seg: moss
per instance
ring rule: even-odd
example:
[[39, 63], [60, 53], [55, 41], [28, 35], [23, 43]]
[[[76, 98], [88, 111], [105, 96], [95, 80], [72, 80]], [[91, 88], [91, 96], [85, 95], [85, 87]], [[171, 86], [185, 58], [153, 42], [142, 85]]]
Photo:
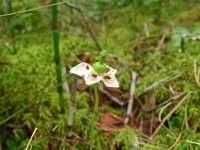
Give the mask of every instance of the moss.
[[[180, 45], [174, 46], [171, 40], [173, 37], [171, 33], [167, 34], [161, 48], [158, 48], [158, 44], [163, 36], [164, 32], [185, 24], [189, 34], [198, 29], [198, 17], [197, 13], [199, 2], [193, 0], [189, 5], [186, 1], [179, 0], [160, 3], [160, 0], [144, 3], [138, 1], [134, 3], [127, 1], [120, 0], [119, 4], [108, 2], [93, 2], [91, 6], [84, 1], [81, 2], [87, 9], [87, 13], [90, 17], [92, 28], [96, 33], [104, 48], [108, 49], [111, 53], [120, 58], [129, 66], [128, 70], [124, 69], [115, 61], [107, 59], [108, 64], [119, 70], [117, 76], [119, 80], [121, 91], [129, 91], [130, 85], [130, 78], [129, 70], [134, 70], [139, 74], [136, 86], [136, 94], [141, 93], [145, 88], [159, 80], [166, 77], [174, 77], [178, 75], [177, 78], [161, 84], [141, 97], [141, 102], [145, 103], [149, 101], [152, 94], [155, 94], [156, 100], [156, 105], [181, 92], [192, 92], [191, 96], [183, 103], [167, 121], [166, 126], [161, 128], [153, 140], [140, 145], [141, 149], [159, 149], [159, 147], [166, 149], [172, 145], [176, 140], [171, 133], [179, 135], [181, 130], [180, 129], [183, 123], [188, 124], [183, 129], [181, 138], [173, 149], [187, 149], [189, 148], [198, 149], [197, 145], [187, 142], [189, 141], [199, 142], [199, 134], [200, 126], [199, 116], [200, 112], [199, 97], [200, 92], [198, 84], [194, 77], [194, 64], [195, 60], [198, 69], [200, 65], [199, 42], [191, 40], [185, 40], [185, 51], [182, 51]], [[31, 102], [37, 100], [36, 104], [8, 122], [2, 126], [2, 134], [0, 138], [3, 149], [7, 149], [7, 143], [17, 144], [24, 148], [35, 127], [39, 129], [32, 143], [34, 149], [49, 149], [48, 145], [55, 149], [59, 147], [62, 149], [87, 149], [89, 144], [90, 127], [89, 122], [92, 110], [89, 104], [91, 95], [88, 91], [81, 92], [77, 92], [76, 106], [74, 116], [74, 128], [75, 139], [71, 141], [66, 139], [67, 125], [68, 115], [59, 113], [58, 97], [56, 88], [55, 69], [52, 46], [52, 34], [48, 25], [50, 20], [48, 9], [40, 11], [33, 12], [25, 24], [21, 24], [14, 29], [17, 34], [14, 39], [15, 41], [15, 48], [14, 50], [12, 40], [9, 34], [3, 36], [0, 40], [0, 63], [0, 121], [8, 117]], [[79, 61], [76, 55], [83, 52], [89, 52], [91, 56], [91, 61], [95, 63], [98, 51], [93, 40], [92, 40], [83, 26], [80, 26], [81, 18], [78, 13], [69, 9], [64, 6], [60, 6], [60, 39], [61, 61], [62, 67], [66, 64], [72, 66]], [[97, 129], [95, 143], [98, 149], [111, 149], [115, 148], [128, 149], [133, 149], [140, 148], [136, 145], [138, 137], [142, 136], [142, 132], [137, 132], [130, 128], [126, 128], [118, 131], [109, 136]], [[118, 109], [103, 105], [99, 110], [105, 110], [121, 116], [126, 113], [126, 106]], [[24, 138], [20, 140], [16, 137], [15, 130], [18, 126], [24, 134]], [[68, 113], [68, 108], [70, 100], [70, 95], [65, 93], [65, 107]], [[17, 1], [13, 5], [16, 10], [24, 8], [21, 2]], [[25, 8], [33, 7], [44, 4], [31, 1]], [[138, 117], [148, 120], [150, 115], [141, 111]], [[162, 117], [165, 117], [176, 104], [175, 103], [163, 112]], [[144, 28], [146, 22], [151, 38], [147, 38]], [[1, 20], [0, 25], [1, 31], [5, 25]], [[138, 108], [138, 103], [135, 101], [134, 108]], [[155, 117], [157, 117], [160, 109], [155, 112]], [[95, 15], [94, 11], [99, 11], [99, 15]], [[7, 126], [14, 125], [10, 127], [8, 132]], [[92, 20], [96, 18], [97, 16], [99, 20]], [[6, 142], [7, 139], [12, 142]], [[180, 98], [176, 102], [180, 102]]]

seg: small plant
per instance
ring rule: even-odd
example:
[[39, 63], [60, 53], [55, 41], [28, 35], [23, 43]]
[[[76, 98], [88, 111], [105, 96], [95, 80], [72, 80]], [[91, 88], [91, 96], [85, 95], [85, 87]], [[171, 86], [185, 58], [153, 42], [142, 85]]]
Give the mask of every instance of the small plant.
[[94, 145], [94, 129], [95, 115], [97, 114], [98, 110], [99, 97], [98, 96], [98, 82], [103, 81], [106, 86], [109, 87], [113, 87], [118, 88], [119, 86], [119, 84], [115, 76], [115, 75], [117, 72], [117, 70], [110, 67], [105, 64], [105, 59], [108, 54], [108, 52], [109, 51], [105, 50], [101, 52], [100, 56], [100, 60], [93, 65], [93, 68], [90, 64], [83, 62], [77, 65], [70, 70], [70, 73], [78, 75], [84, 77], [85, 83], [88, 85], [92, 85], [94, 84], [95, 105], [94, 110], [94, 115], [91, 121], [91, 137], [90, 150], [93, 149]]

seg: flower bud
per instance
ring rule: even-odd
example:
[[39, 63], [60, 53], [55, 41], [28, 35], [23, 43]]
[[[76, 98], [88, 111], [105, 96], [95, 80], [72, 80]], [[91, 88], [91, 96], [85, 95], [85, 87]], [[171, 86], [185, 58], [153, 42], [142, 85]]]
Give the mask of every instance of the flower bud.
[[100, 54], [100, 58], [99, 61], [101, 65], [102, 63], [102, 66], [105, 61], [106, 56], [108, 55], [108, 51], [107, 50], [103, 50]]
[[103, 50], [100, 55], [103, 57], [106, 57], [108, 54], [108, 50]]
[[106, 69], [106, 65], [99, 62], [96, 62], [93, 66], [94, 70], [98, 73], [104, 73]]

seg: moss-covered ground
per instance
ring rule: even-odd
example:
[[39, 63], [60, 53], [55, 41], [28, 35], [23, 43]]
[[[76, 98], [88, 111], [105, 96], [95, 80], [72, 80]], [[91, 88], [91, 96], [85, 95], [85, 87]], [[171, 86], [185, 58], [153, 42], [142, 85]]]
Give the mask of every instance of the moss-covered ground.
[[[118, 105], [104, 95], [100, 93], [99, 117], [95, 127], [95, 150], [133, 150], [137, 149], [146, 150], [172, 149], [177, 150], [200, 150], [200, 39], [194, 40], [195, 37], [200, 36], [200, 2], [196, 0], [143, 0], [116, 0], [112, 1], [104, 0], [95, 1], [77, 0], [72, 3], [82, 6], [91, 26], [103, 48], [108, 50], [113, 55], [120, 59], [129, 68], [125, 68], [118, 60], [108, 57], [107, 64], [118, 69], [117, 77], [121, 86], [117, 90], [106, 88], [112, 95], [124, 102], [128, 101], [131, 82], [130, 71], [138, 73], [132, 116], [128, 125], [123, 125], [123, 119], [126, 113], [127, 107]], [[85, 86], [82, 79], [78, 79], [78, 87], [74, 113], [73, 136], [70, 140], [67, 136], [69, 130], [67, 126], [70, 95], [63, 87], [64, 100], [66, 112], [61, 114], [58, 97], [53, 45], [53, 40], [51, 28], [51, 8], [44, 8], [34, 11], [0, 18], [0, 135], [0, 149], [20, 150], [25, 148], [35, 128], [39, 128], [30, 144], [33, 150], [54, 150], [58, 149], [87, 150], [90, 143], [90, 122], [93, 112], [94, 97], [92, 93], [92, 87]], [[99, 51], [89, 33], [79, 12], [62, 4], [58, 5], [59, 11], [59, 37], [61, 67], [71, 67], [84, 60], [94, 63], [97, 59]], [[13, 11], [23, 10], [49, 4], [49, 1], [23, 1], [17, 0], [12, 3]], [[179, 98], [151, 112], [146, 111], [181, 93]], [[63, 76], [63, 82], [67, 82], [70, 88], [72, 85], [72, 77], [68, 72], [64, 73], [62, 68]], [[139, 96], [147, 87], [167, 77], [169, 79]], [[0, 3], [1, 15], [9, 12], [8, 5]], [[161, 120], [165, 120], [161, 126]]]

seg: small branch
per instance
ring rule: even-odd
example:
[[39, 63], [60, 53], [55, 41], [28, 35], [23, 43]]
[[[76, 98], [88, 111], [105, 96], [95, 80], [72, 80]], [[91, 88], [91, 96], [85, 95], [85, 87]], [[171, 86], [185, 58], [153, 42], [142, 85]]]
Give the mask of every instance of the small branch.
[[173, 101], [179, 99], [183, 94], [184, 96], [184, 92], [180, 93], [176, 95], [161, 103], [156, 106], [155, 107], [150, 109], [145, 112], [149, 113], [152, 112], [161, 107]]
[[127, 125], [129, 121], [129, 119], [131, 115], [133, 105], [134, 101], [135, 90], [136, 84], [136, 80], [137, 74], [134, 72], [131, 73], [132, 77], [131, 85], [130, 92], [130, 96], [128, 105], [127, 109], [127, 113], [124, 121], [124, 124]]
[[194, 66], [193, 64], [194, 68], [194, 76], [197, 86], [200, 87], [200, 70], [197, 66], [196, 61], [194, 61]]
[[151, 85], [147, 87], [144, 91], [139, 94], [138, 93], [138, 97], [142, 96], [143, 94], [153, 89], [157, 86], [165, 82], [175, 79], [176, 78], [180, 76], [178, 75], [174, 77], [169, 77], [171, 76], [167, 77], [166, 77], [162, 79], [157, 81]]
[[150, 36], [147, 24], [146, 22], [143, 24], [145, 33], [147, 38]]
[[118, 62], [119, 65], [123, 68], [127, 70], [129, 70], [129, 66], [125, 64], [123, 60], [119, 57], [115, 56], [111, 54], [109, 54], [109, 56], [112, 60], [113, 59]]
[[98, 39], [89, 22], [89, 20], [87, 16], [85, 14], [82, 7], [80, 6], [78, 6], [69, 2], [65, 1], [65, 5], [78, 11], [82, 16], [84, 22], [88, 31], [92, 38], [95, 42], [98, 49], [100, 52], [102, 49], [102, 47], [99, 41], [98, 40]]
[[28, 148], [35, 134], [37, 130], [37, 128], [35, 128], [34, 132], [33, 132], [29, 141], [25, 149], [26, 150], [28, 150]]
[[65, 2], [59, 2], [51, 4], [38, 7], [26, 10], [18, 11], [6, 14], [4, 14], [0, 15], [0, 17], [5, 17], [9, 16], [14, 15], [25, 13], [26, 13], [38, 10], [45, 8], [47, 8], [59, 5], [63, 4]]
[[99, 86], [99, 91], [107, 96], [114, 102], [121, 106], [124, 106], [125, 104], [126, 103], [119, 100], [119, 99], [111, 95], [110, 93], [105, 90], [104, 90], [102, 86]]
[[171, 102], [162, 107], [158, 115], [158, 119], [160, 123], [162, 120], [162, 115], [165, 109], [166, 109], [173, 103]]
[[11, 63], [8, 62], [0, 61], [0, 65], [9, 65]]
[[162, 120], [160, 124], [154, 132], [150, 138], [150, 139], [154, 139], [152, 138], [157, 134], [159, 130], [167, 119], [175, 112], [178, 108], [188, 97], [192, 92], [190, 92], [176, 105], [175, 106], [170, 112], [171, 113], [167, 114], [167, 116]]
[[199, 145], [200, 147], [200, 143], [199, 142], [189, 141], [191, 140], [186, 140], [186, 142], [193, 144]]
[[64, 73], [63, 80], [63, 87], [65, 90], [68, 95], [70, 92], [69, 86], [67, 80], [66, 79], [67, 77], [66, 72], [68, 71], [68, 67], [66, 66], [64, 67], [63, 68], [63, 75]]
[[168, 148], [168, 150], [172, 150], [178, 142], [180, 139], [181, 138], [184, 126], [184, 121], [182, 124], [181, 130], [177, 138], [173, 144]]
[[164, 34], [163, 35], [159, 41], [157, 45], [156, 49], [160, 50], [162, 47], [162, 46], [164, 43], [167, 36], [168, 35]]
[[67, 136], [68, 138], [72, 138], [72, 133], [73, 119], [74, 107], [76, 98], [76, 94], [77, 86], [78, 77], [77, 75], [73, 75], [73, 80], [71, 94], [71, 100], [69, 108], [68, 119], [68, 132]]

